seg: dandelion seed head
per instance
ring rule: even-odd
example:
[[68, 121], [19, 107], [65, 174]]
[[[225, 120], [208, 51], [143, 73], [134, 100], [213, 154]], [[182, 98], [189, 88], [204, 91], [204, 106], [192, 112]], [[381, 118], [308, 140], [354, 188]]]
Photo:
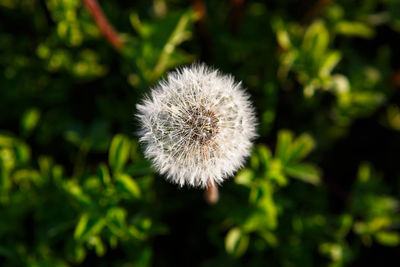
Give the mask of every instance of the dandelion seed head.
[[252, 142], [256, 135], [256, 120], [253, 107], [240, 83], [236, 83], [232, 76], [223, 74], [202, 64], [179, 69], [168, 74], [167, 79], [159, 82], [151, 91], [150, 95], [145, 98], [142, 103], [137, 105], [138, 115], [141, 124], [140, 135], [140, 142], [144, 144], [146, 157], [152, 161], [155, 168], [169, 180], [181, 186], [187, 185], [204, 188], [210, 185], [220, 184], [243, 166], [245, 159], [249, 156]]

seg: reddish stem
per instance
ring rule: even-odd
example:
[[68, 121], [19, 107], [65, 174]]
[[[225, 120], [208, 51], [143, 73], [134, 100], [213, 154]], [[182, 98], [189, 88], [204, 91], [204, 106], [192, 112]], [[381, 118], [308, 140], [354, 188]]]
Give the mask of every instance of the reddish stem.
[[95, 21], [100, 30], [104, 36], [111, 45], [117, 49], [118, 49], [122, 48], [123, 44], [123, 43], [122, 39], [118, 36], [118, 34], [111, 25], [108, 21], [103, 12], [97, 1], [98, 0], [83, 0], [84, 3], [89, 10]]
[[396, 71], [393, 75], [391, 79], [391, 85], [395, 88], [400, 87], [400, 69]]
[[240, 23], [242, 19], [244, 8], [243, 10], [244, 0], [231, 0], [231, 30], [233, 34], [236, 34], [239, 28]]
[[330, 4], [334, 0], [318, 0], [311, 10], [310, 9], [302, 19], [302, 23], [304, 24], [307, 24], [311, 22], [322, 13], [326, 6]]
[[203, 0], [193, 0], [192, 5], [193, 9], [196, 14], [198, 19], [196, 23], [196, 29], [198, 33], [200, 38], [201, 50], [201, 57], [205, 62], [211, 56], [212, 40], [210, 33], [209, 34], [208, 23], [207, 12], [205, 4]]

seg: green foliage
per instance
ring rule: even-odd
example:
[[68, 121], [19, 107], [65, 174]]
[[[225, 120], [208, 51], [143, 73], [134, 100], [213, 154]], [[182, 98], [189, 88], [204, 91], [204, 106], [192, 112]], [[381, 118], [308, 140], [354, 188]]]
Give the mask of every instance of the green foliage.
[[[396, 0], [346, 1], [242, 1], [194, 1], [189, 5], [187, 1], [99, 1], [107, 18], [117, 31], [124, 45], [117, 49], [110, 45], [82, 0], [0, 0], [0, 210], [0, 266], [271, 266], [362, 266], [381, 263], [381, 259], [397, 261], [400, 242], [400, 195], [398, 162], [400, 120], [399, 93], [400, 2]], [[156, 81], [173, 68], [201, 60], [241, 80], [255, 104], [259, 121], [259, 137], [245, 166], [219, 188], [220, 200], [213, 206], [207, 206], [200, 191], [187, 188], [178, 189], [154, 172], [150, 162], [144, 158], [136, 134], [138, 126], [134, 116], [136, 104]]]
[[[194, 58], [185, 52], [178, 49], [178, 45], [191, 38], [191, 32], [187, 29], [195, 21], [195, 16], [191, 10], [171, 15], [151, 23], [142, 23], [137, 13], [130, 14], [130, 21], [133, 27], [138, 34], [140, 39], [133, 39], [129, 41], [129, 45], [124, 52], [127, 57], [132, 59], [136, 64], [140, 72], [140, 76], [148, 82], [154, 82], [167, 70], [178, 65], [191, 62]], [[138, 79], [134, 76], [130, 78], [132, 85], [136, 85]]]
[[[137, 248], [134, 256], [147, 252], [146, 241], [151, 235], [164, 232], [163, 227], [151, 218], [152, 214], [148, 212], [148, 208], [151, 203], [142, 192], [146, 192], [151, 185], [152, 177], [144, 176], [137, 180], [124, 172], [124, 164], [129, 160], [129, 138], [119, 135], [114, 137], [110, 147], [109, 156], [113, 171], [111, 176], [108, 167], [104, 164], [100, 164], [98, 172], [78, 177], [67, 178], [61, 166], [53, 163], [51, 159], [44, 157], [38, 157], [38, 169], [30, 167], [30, 151], [28, 146], [21, 141], [11, 136], [1, 135], [2, 174], [1, 199], [2, 211], [1, 234], [11, 237], [1, 244], [2, 255], [12, 261], [15, 254], [19, 258], [17, 262], [28, 262], [39, 265], [51, 263], [59, 257], [57, 252], [51, 253], [51, 246], [63, 240], [61, 245], [65, 250], [64, 258], [72, 263], [79, 263], [83, 261], [87, 252], [93, 250], [100, 258], [110, 249], [116, 248], [120, 245], [128, 245]], [[40, 236], [36, 245], [49, 252], [44, 254], [40, 252], [33, 254], [21, 242], [22, 248], [15, 247], [15, 242], [24, 237], [20, 232], [29, 231], [22, 226], [7, 224], [11, 221], [23, 223], [23, 218], [33, 220], [33, 228]], [[127, 216], [127, 208], [123, 204], [125, 200], [138, 207], [129, 222]], [[40, 194], [46, 194], [46, 198], [41, 199]]]
[[350, 211], [357, 219], [353, 226], [356, 233], [360, 235], [362, 241], [367, 245], [371, 245], [373, 238], [377, 242], [389, 246], [395, 246], [400, 245], [400, 233], [391, 229], [390, 228], [399, 222], [400, 218], [398, 212], [398, 208], [400, 205], [399, 200], [386, 194], [387, 190], [378, 175], [373, 172], [370, 165], [366, 164], [362, 164], [359, 169], [358, 178], [354, 187], [350, 207]]

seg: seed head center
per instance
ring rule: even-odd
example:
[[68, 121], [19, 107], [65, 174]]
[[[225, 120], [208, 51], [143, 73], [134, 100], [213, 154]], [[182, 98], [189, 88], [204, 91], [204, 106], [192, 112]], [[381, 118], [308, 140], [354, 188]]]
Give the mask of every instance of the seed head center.
[[186, 123], [186, 127], [187, 132], [185, 134], [191, 141], [200, 143], [202, 146], [208, 142], [219, 132], [218, 119], [212, 111], [208, 110], [202, 106], [198, 107], [195, 107], [189, 110], [188, 109], [188, 114], [185, 123]]

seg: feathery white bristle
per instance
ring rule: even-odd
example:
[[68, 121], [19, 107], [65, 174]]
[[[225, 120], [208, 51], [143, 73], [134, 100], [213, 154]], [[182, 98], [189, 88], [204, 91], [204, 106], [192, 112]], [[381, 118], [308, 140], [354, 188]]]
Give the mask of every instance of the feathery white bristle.
[[209, 184], [214, 185], [219, 184], [243, 166], [245, 159], [250, 153], [252, 142], [256, 135], [256, 118], [249, 97], [244, 91], [240, 83], [235, 83], [233, 77], [211, 69], [202, 64], [183, 68], [170, 73], [165, 81], [161, 81], [151, 92], [150, 96], [137, 105], [138, 117], [141, 123], [140, 141], [145, 147], [144, 153], [147, 158], [151, 159], [155, 167], [161, 174], [165, 174], [168, 180], [181, 186], [186, 185], [205, 188]]

